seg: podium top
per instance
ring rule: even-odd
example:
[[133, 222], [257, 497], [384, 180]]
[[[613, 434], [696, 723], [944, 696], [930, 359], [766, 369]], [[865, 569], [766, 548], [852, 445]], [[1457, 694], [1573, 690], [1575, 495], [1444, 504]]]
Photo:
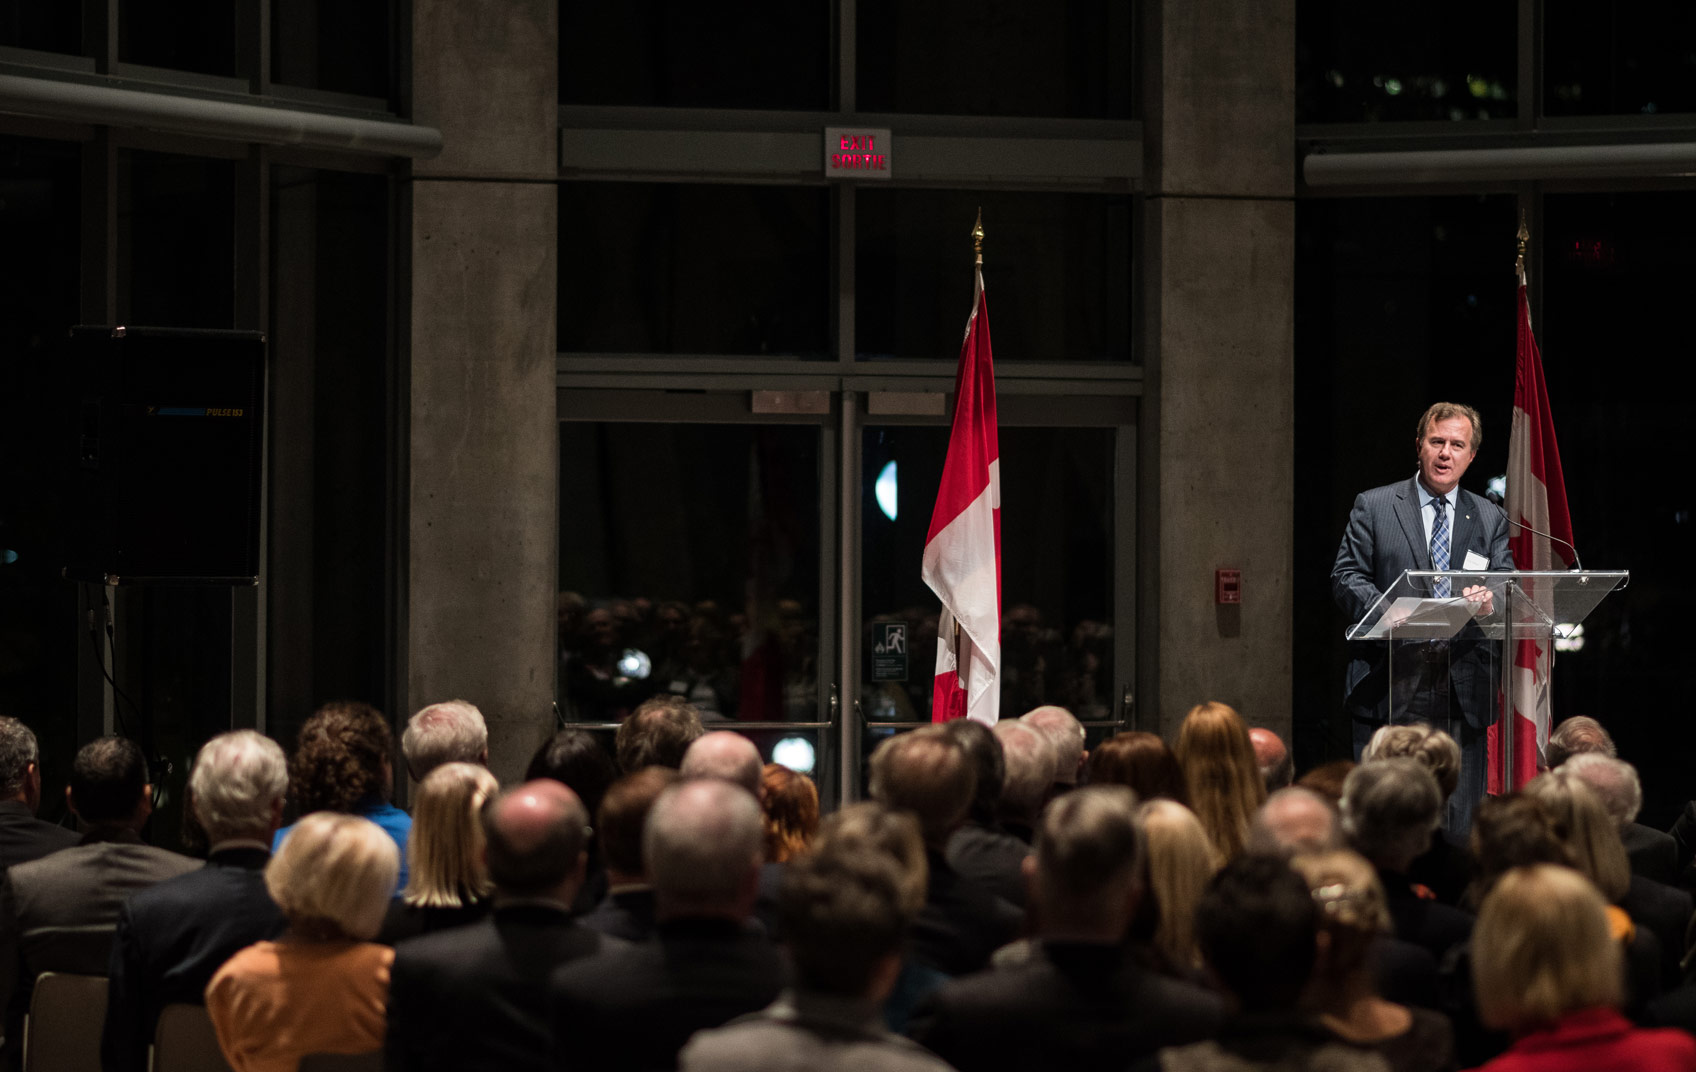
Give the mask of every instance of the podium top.
[[[1522, 571], [1488, 572], [1407, 570], [1345, 634], [1348, 640], [1393, 639], [1431, 639], [1451, 636], [1472, 622], [1490, 639], [1502, 639], [1508, 636], [1549, 635], [1565, 638], [1608, 594], [1629, 582], [1629, 571]], [[1465, 589], [1480, 586], [1488, 591], [1489, 598], [1480, 602], [1467, 599]], [[1436, 597], [1432, 587], [1438, 580], [1447, 580], [1450, 596]]]

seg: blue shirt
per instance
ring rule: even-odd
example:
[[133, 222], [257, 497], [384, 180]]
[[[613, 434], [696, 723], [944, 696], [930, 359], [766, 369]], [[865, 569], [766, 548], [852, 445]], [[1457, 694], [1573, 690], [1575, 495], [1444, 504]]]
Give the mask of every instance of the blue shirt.
[[[369, 798], [357, 805], [353, 814], [371, 821], [387, 832], [395, 842], [399, 851], [400, 864], [395, 896], [406, 886], [409, 875], [407, 863], [407, 844], [412, 821], [407, 813], [389, 803], [373, 798]], [[285, 839], [293, 829], [295, 824], [279, 828], [274, 838], [272, 848], [273, 854], [279, 851]]]
[[[1421, 479], [1415, 480], [1419, 500], [1426, 545], [1429, 549], [1435, 514], [1433, 503], [1438, 497], [1428, 490]], [[1452, 547], [1454, 529], [1455, 510], [1458, 502], [1458, 484], [1442, 497], [1447, 502], [1446, 511], [1448, 518], [1448, 525]]]

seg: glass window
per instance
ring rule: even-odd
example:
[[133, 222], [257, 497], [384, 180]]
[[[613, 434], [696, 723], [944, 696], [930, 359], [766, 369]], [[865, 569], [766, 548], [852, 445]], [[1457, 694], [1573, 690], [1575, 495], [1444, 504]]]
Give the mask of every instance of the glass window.
[[668, 693], [689, 698], [707, 719], [817, 722], [819, 711], [820, 430], [813, 426], [561, 422], [560, 434], [559, 705], [568, 720], [616, 721], [650, 696]]
[[1295, 323], [1295, 427], [1320, 432], [1302, 441], [1292, 475], [1295, 504], [1293, 649], [1298, 770], [1349, 753], [1349, 726], [1339, 716], [1347, 654], [1343, 634], [1349, 623], [1330, 598], [1330, 573], [1351, 504], [1359, 492], [1412, 475], [1417, 418], [1431, 402], [1448, 399], [1480, 409], [1484, 432], [1480, 451], [1464, 482], [1469, 491], [1484, 493], [1487, 478], [1506, 470], [1515, 360], [1513, 264], [1517, 223], [1514, 197], [1504, 196], [1298, 200]]
[[[1002, 426], [999, 434], [1002, 488], [1002, 641], [1001, 712], [1011, 718], [1042, 704], [1061, 704], [1085, 721], [1113, 718], [1114, 430], [1103, 428], [1038, 428]], [[949, 435], [947, 426], [872, 426], [864, 430], [862, 443], [862, 610], [864, 622], [861, 704], [868, 723], [923, 721], [930, 719], [939, 603], [921, 579], [919, 569]], [[905, 623], [910, 652], [904, 678], [897, 680], [890, 662], [876, 658], [876, 639], [884, 623]]]
[[1696, 7], [1678, 0], [1581, 0], [1547, 0], [1544, 17], [1544, 111], [1551, 116], [1696, 112], [1696, 51], [1690, 44], [1696, 37]]
[[82, 50], [82, 5], [77, 3], [42, 3], [31, 0], [0, 0], [0, 46], [78, 55]]
[[228, 77], [237, 76], [237, 15], [240, 5], [229, 0], [122, 0], [119, 6], [119, 60], [123, 62]]
[[120, 322], [157, 326], [230, 328], [234, 326], [234, 163], [227, 161], [123, 149], [119, 155], [118, 230], [118, 310]]
[[752, 4], [716, 5], [664, 0], [632, 0], [622, 3], [561, 2], [559, 97], [563, 104], [801, 110], [827, 110], [833, 98], [832, 4], [814, 0], [763, 0]]
[[1516, 114], [1517, 5], [1509, 3], [1482, 4], [1461, 0], [1402, 5], [1361, 4], [1345, 0], [1297, 0], [1297, 121], [1302, 123], [1413, 120], [1459, 120], [1509, 118]]
[[829, 195], [826, 189], [674, 184], [560, 183], [558, 348], [565, 352], [753, 355], [822, 358], [829, 355]]
[[390, 98], [394, 61], [393, 4], [336, 2], [332, 0], [271, 0], [272, 82], [384, 99]]
[[857, 7], [857, 103], [860, 111], [1025, 117], [1130, 118], [1133, 113], [1135, 5], [1108, 0], [1083, 0], [1061, 4], [1034, 4], [1008, 0], [953, 0], [943, 3], [900, 3], [895, 0], [859, 0]]
[[1128, 361], [1131, 357], [1132, 197], [1124, 196], [861, 188], [856, 196], [856, 347], [860, 358], [923, 358], [956, 360], [972, 296], [972, 225], [981, 206], [985, 230], [985, 276], [996, 361]]

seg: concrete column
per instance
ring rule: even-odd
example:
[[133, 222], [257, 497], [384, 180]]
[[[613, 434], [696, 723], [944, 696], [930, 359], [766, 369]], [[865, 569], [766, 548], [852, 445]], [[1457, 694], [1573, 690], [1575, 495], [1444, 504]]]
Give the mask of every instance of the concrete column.
[[[1210, 698], [1230, 703], [1252, 723], [1290, 735], [1293, 471], [1294, 67], [1294, 0], [1157, 0], [1145, 7], [1144, 101], [1147, 195], [1145, 206], [1144, 353], [1149, 379], [1141, 423], [1139, 673], [1144, 726], [1157, 721], [1169, 739], [1190, 706]], [[1214, 605], [1214, 571], [1221, 568], [1241, 569], [1243, 602], [1234, 608]]]
[[403, 620], [406, 714], [430, 702], [458, 697], [479, 705], [490, 723], [490, 766], [503, 781], [518, 778], [531, 752], [550, 730], [555, 668], [553, 595], [556, 578], [557, 429], [554, 398], [557, 213], [557, 5], [549, 0], [416, 0], [413, 9], [412, 111], [416, 121], [442, 129], [444, 152], [415, 166], [410, 191], [410, 355], [406, 612]]

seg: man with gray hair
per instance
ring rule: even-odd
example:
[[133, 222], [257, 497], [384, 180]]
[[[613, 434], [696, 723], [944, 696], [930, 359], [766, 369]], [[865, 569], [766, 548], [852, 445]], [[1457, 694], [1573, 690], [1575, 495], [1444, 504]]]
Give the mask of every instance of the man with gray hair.
[[1545, 769], [1552, 770], [1561, 766], [1574, 755], [1586, 753], [1597, 753], [1610, 757], [1617, 757], [1617, 749], [1611, 737], [1598, 720], [1587, 716], [1574, 716], [1562, 721], [1550, 732], [1545, 752]]
[[757, 747], [741, 734], [723, 730], [706, 733], [692, 742], [683, 756], [680, 772], [685, 779], [715, 778], [741, 786], [757, 799], [763, 798], [763, 760]]
[[1055, 780], [1056, 752], [1051, 738], [1021, 720], [1003, 720], [994, 727], [994, 734], [1002, 746], [1004, 774], [1000, 803], [1001, 827], [1028, 845], [1033, 841], [1036, 822]]
[[278, 743], [250, 729], [215, 736], [200, 749], [190, 770], [187, 806], [212, 845], [205, 866], [137, 892], [120, 908], [109, 965], [108, 1005], [102, 1042], [102, 1067], [120, 1072], [144, 1072], [159, 1013], [168, 1003], [203, 1004], [205, 989], [215, 971], [238, 950], [281, 934], [286, 922], [264, 886], [263, 870], [269, 860], [271, 840], [281, 820], [288, 783], [285, 755]]
[[1472, 919], [1467, 913], [1431, 898], [1428, 891], [1417, 889], [1407, 874], [1412, 864], [1429, 846], [1431, 834], [1441, 823], [1442, 794], [1432, 773], [1415, 759], [1399, 758], [1362, 763], [1346, 777], [1340, 807], [1342, 830], [1354, 849], [1374, 865], [1382, 882], [1397, 937], [1425, 948], [1440, 962], [1449, 949], [1471, 937]]
[[38, 859], [53, 852], [76, 845], [80, 836], [74, 831], [35, 818], [41, 800], [41, 778], [37, 740], [33, 732], [17, 719], [0, 716], [0, 870]]
[[1198, 1041], [1217, 1033], [1225, 1013], [1220, 999], [1201, 987], [1160, 976], [1123, 956], [1123, 943], [1144, 892], [1141, 885], [1143, 843], [1134, 794], [1124, 786], [1083, 787], [1054, 800], [1043, 812], [1034, 855], [1025, 863], [1037, 909], [1038, 941], [1029, 961], [950, 981], [922, 1001], [909, 1028], [911, 1035], [962, 1072], [1016, 1068], [1084, 1069], [1129, 1066], [1161, 1047]]
[[1326, 852], [1342, 846], [1335, 811], [1323, 797], [1305, 788], [1290, 786], [1271, 793], [1252, 820], [1246, 846], [1249, 851], [1273, 855]]
[[410, 775], [415, 782], [421, 782], [433, 769], [450, 762], [466, 762], [486, 766], [488, 759], [488, 732], [484, 717], [478, 708], [469, 702], [457, 699], [428, 705], [413, 715], [402, 735], [402, 751]]
[[575, 962], [557, 970], [552, 979], [556, 1056], [560, 1068], [674, 1069], [680, 1049], [692, 1034], [766, 1007], [779, 995], [785, 974], [777, 950], [761, 928], [750, 925], [763, 851], [764, 829], [759, 805], [746, 790], [714, 778], [685, 781], [664, 791], [651, 808], [644, 837], [644, 857], [655, 892], [658, 923], [655, 940]]
[[1045, 733], [1054, 744], [1056, 757], [1052, 796], [1063, 793], [1077, 785], [1087, 764], [1086, 733], [1080, 722], [1065, 708], [1046, 704], [1028, 712], [1019, 720]]
[[1606, 754], [1594, 752], [1573, 755], [1561, 768], [1569, 771], [1592, 790], [1618, 825], [1633, 874], [1667, 885], [1675, 884], [1677, 875], [1677, 846], [1672, 836], [1634, 821], [1642, 805], [1642, 792], [1638, 773], [1633, 765]]

